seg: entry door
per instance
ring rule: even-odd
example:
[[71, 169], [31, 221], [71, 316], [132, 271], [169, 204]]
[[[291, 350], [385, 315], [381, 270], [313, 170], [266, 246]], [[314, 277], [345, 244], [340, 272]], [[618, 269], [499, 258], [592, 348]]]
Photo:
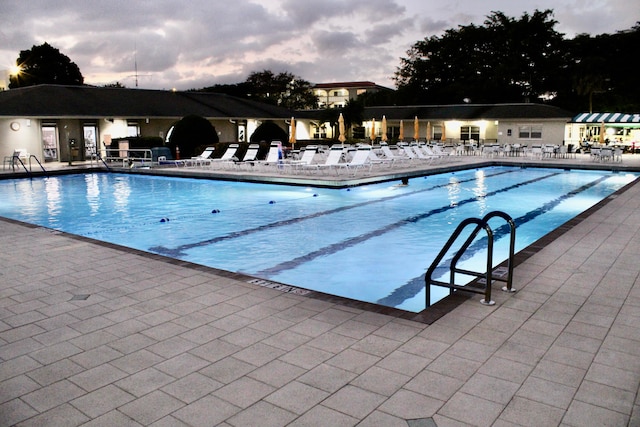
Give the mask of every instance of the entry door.
[[58, 161], [58, 137], [57, 128], [55, 125], [51, 125], [43, 124], [42, 129], [42, 137], [44, 160], [47, 161]]
[[90, 124], [85, 124], [83, 127], [84, 143], [85, 159], [89, 159], [96, 154], [97, 148], [97, 129], [96, 125]]

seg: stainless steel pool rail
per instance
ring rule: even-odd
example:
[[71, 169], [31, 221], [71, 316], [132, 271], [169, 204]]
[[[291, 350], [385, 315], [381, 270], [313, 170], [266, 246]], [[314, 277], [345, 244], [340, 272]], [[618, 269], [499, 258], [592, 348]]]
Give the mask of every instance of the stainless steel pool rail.
[[20, 155], [13, 154], [12, 159], [11, 165], [14, 172], [15, 170], [16, 163], [19, 163], [25, 171], [30, 178], [32, 177], [32, 167], [31, 160], [34, 159], [40, 167], [44, 174], [48, 174], [42, 164], [36, 156], [32, 154], [28, 157], [28, 163], [29, 167], [27, 167], [19, 156]]
[[[426, 307], [430, 306], [430, 286], [435, 285], [449, 288], [451, 295], [455, 290], [484, 294], [484, 298], [480, 302], [486, 305], [492, 305], [496, 304], [491, 298], [491, 286], [494, 280], [507, 283], [501, 290], [508, 292], [516, 292], [512, 286], [513, 262], [515, 243], [515, 223], [509, 215], [501, 211], [491, 211], [482, 218], [467, 218], [460, 223], [435, 259], [425, 274], [426, 296]], [[494, 276], [493, 271], [493, 254], [494, 232], [487, 222], [494, 217], [502, 217], [510, 227], [510, 242], [506, 277]], [[456, 267], [458, 262], [482, 229], [486, 231], [487, 237], [487, 259], [485, 272], [478, 272]], [[471, 224], [475, 224], [475, 227], [466, 240], [451, 259], [449, 266], [449, 283], [433, 279], [434, 272], [464, 230]], [[484, 287], [480, 279], [466, 285], [458, 285], [454, 283], [457, 273], [469, 275], [479, 278], [485, 277]]]

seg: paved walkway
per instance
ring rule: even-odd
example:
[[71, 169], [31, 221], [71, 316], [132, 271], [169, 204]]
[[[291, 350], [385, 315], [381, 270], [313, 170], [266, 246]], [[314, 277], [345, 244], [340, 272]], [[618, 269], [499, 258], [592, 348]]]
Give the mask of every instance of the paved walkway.
[[38, 228], [0, 219], [0, 425], [39, 426], [395, 426], [640, 426], [640, 262], [640, 183], [617, 196], [515, 268], [515, 295], [495, 291], [496, 306], [479, 305], [476, 295], [430, 325], [258, 286], [232, 275]]

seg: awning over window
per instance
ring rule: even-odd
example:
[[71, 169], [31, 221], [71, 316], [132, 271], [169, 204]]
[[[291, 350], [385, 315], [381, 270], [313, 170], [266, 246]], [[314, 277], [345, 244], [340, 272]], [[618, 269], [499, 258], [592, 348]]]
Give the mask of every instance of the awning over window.
[[573, 118], [572, 122], [577, 123], [640, 123], [640, 114], [612, 113], [583, 113], [578, 115]]

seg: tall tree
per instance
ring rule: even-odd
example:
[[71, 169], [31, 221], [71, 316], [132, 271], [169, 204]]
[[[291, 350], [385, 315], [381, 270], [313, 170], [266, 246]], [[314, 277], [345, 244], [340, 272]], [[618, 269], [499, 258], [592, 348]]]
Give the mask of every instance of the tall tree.
[[623, 111], [634, 112], [640, 110], [640, 88], [637, 82], [637, 66], [631, 58], [635, 56], [637, 48], [640, 43], [640, 23], [637, 23], [633, 28], [613, 34], [604, 34], [593, 36], [586, 34], [581, 34], [566, 42], [569, 61], [567, 72], [561, 74], [565, 80], [557, 101], [558, 105], [572, 108], [578, 111]]
[[31, 49], [21, 51], [16, 62], [19, 71], [10, 76], [9, 88], [15, 88], [43, 84], [78, 85], [83, 85], [84, 79], [77, 65], [57, 49], [46, 43], [38, 46], [34, 45]]
[[406, 58], [401, 58], [401, 64], [394, 77], [403, 102], [425, 103], [498, 102], [520, 102], [527, 99], [533, 100], [558, 90], [556, 81], [551, 78], [564, 64], [562, 35], [554, 30], [556, 21], [551, 18], [552, 10], [536, 11], [531, 15], [526, 13], [518, 20], [508, 17], [500, 12], [493, 12], [481, 26], [472, 24], [448, 30], [440, 37], [434, 36], [419, 41], [411, 47]]
[[270, 70], [264, 70], [261, 72], [252, 72], [244, 83], [252, 98], [263, 102], [281, 106], [287, 108], [293, 109], [316, 108], [318, 102], [317, 98], [313, 93], [311, 84], [308, 82], [287, 72], [283, 72], [275, 74]]

